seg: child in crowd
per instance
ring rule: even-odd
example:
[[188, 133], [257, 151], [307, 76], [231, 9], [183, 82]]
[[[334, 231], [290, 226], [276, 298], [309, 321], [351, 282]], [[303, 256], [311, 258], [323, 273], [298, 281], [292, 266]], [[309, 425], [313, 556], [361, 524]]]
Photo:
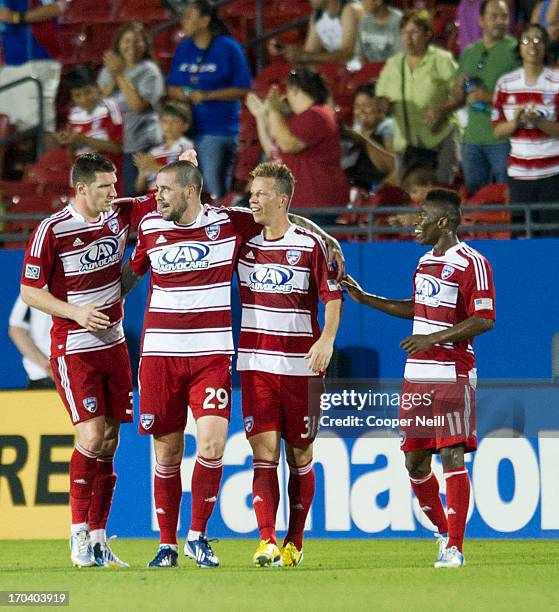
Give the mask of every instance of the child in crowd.
[[[55, 133], [55, 138], [61, 146], [69, 147], [75, 156], [90, 152], [99, 152], [112, 161], [116, 165], [118, 178], [122, 166], [123, 118], [118, 106], [112, 99], [102, 98], [94, 71], [89, 66], [77, 66], [68, 73], [63, 81], [68, 90], [73, 105], [69, 114], [66, 128]], [[120, 180], [116, 187], [118, 195], [122, 195]]]
[[169, 163], [176, 161], [183, 152], [194, 148], [193, 142], [183, 135], [190, 129], [192, 122], [192, 114], [189, 106], [180, 102], [168, 102], [162, 106], [159, 115], [160, 126], [164, 141], [161, 145], [155, 146], [146, 153], [137, 152], [134, 156], [134, 162], [139, 171], [135, 185], [136, 193], [142, 193], [154, 189], [156, 176], [160, 168]]

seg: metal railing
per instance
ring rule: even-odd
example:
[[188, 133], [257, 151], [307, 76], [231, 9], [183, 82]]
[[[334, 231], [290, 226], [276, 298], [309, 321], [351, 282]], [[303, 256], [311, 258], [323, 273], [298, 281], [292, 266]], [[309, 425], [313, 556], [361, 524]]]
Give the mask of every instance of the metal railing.
[[[392, 227], [378, 222], [389, 216], [417, 212], [417, 208], [398, 206], [385, 206], [373, 208], [325, 207], [321, 208], [293, 208], [291, 212], [315, 219], [322, 228], [333, 235], [346, 239], [354, 239], [367, 242], [382, 240], [387, 236], [413, 236], [415, 229], [411, 226]], [[459, 227], [459, 233], [472, 234], [504, 232], [511, 232], [514, 237], [530, 238], [549, 235], [559, 236], [559, 203], [555, 204], [529, 204], [464, 206], [462, 210], [463, 218], [467, 219], [468, 213], [495, 213], [502, 212], [519, 213], [523, 215], [523, 221], [516, 221], [509, 223], [465, 223]], [[0, 216], [0, 224], [11, 223], [21, 223], [38, 222], [53, 213], [16, 213], [17, 203], [8, 212]], [[0, 242], [7, 244], [11, 242], [21, 242], [27, 240], [31, 232], [30, 227], [16, 231], [0, 232]], [[552, 211], [557, 213], [557, 221], [545, 222], [533, 220], [533, 213]], [[332, 223], [332, 218], [341, 215], [355, 215], [354, 222], [344, 224]], [[321, 224], [320, 217], [324, 218], [325, 222]], [[53, 196], [53, 202], [58, 199]], [[61, 205], [66, 203], [61, 199]]]
[[38, 156], [42, 153], [43, 149], [44, 118], [43, 97], [43, 87], [41, 82], [37, 79], [33, 77], [28, 76], [0, 86], [0, 94], [6, 90], [21, 86], [26, 83], [30, 82], [37, 87], [38, 113], [38, 125], [19, 131], [4, 137], [0, 138], [0, 146], [25, 139], [32, 135], [35, 135], [36, 151]]

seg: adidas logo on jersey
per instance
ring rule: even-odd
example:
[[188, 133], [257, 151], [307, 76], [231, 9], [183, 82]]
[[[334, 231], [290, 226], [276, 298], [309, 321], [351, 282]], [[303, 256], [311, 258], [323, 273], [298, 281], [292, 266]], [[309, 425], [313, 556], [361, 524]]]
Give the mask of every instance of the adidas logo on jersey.
[[252, 251], [250, 251], [246, 254], [246, 258], [249, 259], [255, 259], [255, 256]]
[[298, 503], [291, 506], [292, 511], [293, 510], [304, 510], [304, 506], [300, 503]]
[[80, 238], [76, 238], [73, 243], [74, 248], [75, 247], [82, 246], [84, 245], [84, 243]]
[[166, 514], [164, 509], [162, 508], [156, 508], [156, 513], [159, 514], [163, 515]]
[[452, 508], [448, 508], [447, 515], [455, 515], [456, 513], [456, 511]]
[[263, 498], [262, 498], [258, 495], [253, 498], [253, 505], [259, 502], [263, 502]]
[[87, 484], [87, 481], [84, 479], [76, 479], [72, 481], [76, 484], [85, 485]]
[[204, 499], [204, 502], [213, 503], [215, 503], [217, 500], [216, 496], [212, 496], [214, 497], [211, 497]]
[[426, 512], [432, 509], [430, 506], [421, 506], [421, 510], [424, 512]]
[[162, 235], [160, 235], [155, 242], [155, 244], [162, 244], [167, 242], [166, 238]]

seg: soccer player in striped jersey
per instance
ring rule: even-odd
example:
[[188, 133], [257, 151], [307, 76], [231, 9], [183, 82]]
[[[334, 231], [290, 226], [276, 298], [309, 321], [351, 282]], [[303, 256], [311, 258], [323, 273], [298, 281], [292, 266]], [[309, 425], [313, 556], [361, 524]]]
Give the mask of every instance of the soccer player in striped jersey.
[[[333, 269], [328, 263], [325, 244], [319, 236], [290, 222], [288, 211], [294, 188], [294, 178], [288, 167], [282, 164], [262, 163], [252, 171], [250, 207], [255, 221], [264, 227], [242, 246], [237, 266], [242, 307], [242, 318], [237, 367], [241, 373], [242, 401], [245, 432], [253, 450], [253, 502], [261, 540], [252, 561], [258, 567], [298, 566], [303, 558], [303, 529], [314, 495], [313, 442], [318, 430], [318, 411], [313, 409], [309, 385], [312, 379], [323, 375], [330, 361], [341, 312], [342, 295]], [[277, 473], [282, 437], [289, 468], [289, 526], [281, 551], [277, 545], [275, 523], [280, 496]], [[318, 300], [325, 304], [325, 323], [321, 333], [317, 318]]]
[[113, 464], [118, 441], [120, 423], [133, 421], [131, 368], [122, 325], [121, 264], [130, 231], [135, 230], [140, 219], [156, 206], [153, 198], [115, 198], [116, 173], [114, 163], [94, 152], [79, 157], [73, 165], [71, 177], [76, 199], [40, 223], [32, 235], [25, 254], [20, 295], [27, 304], [53, 316], [51, 335], [51, 367], [58, 391], [75, 427], [77, 441], [70, 463], [71, 559], [75, 566], [129, 566], [114, 555], [107, 543], [105, 530], [116, 481]]
[[[414, 292], [411, 300], [392, 300], [367, 293], [349, 276], [343, 281], [353, 300], [400, 318], [413, 319], [413, 334], [403, 339], [400, 346], [408, 353], [400, 406], [400, 418], [410, 419], [412, 426], [401, 428], [402, 448], [412, 487], [421, 508], [438, 530], [439, 552], [435, 568], [456, 568], [464, 565], [463, 544], [470, 492], [470, 482], [464, 463], [464, 454], [476, 450], [475, 409], [476, 370], [472, 339], [493, 328], [495, 317], [495, 293], [491, 268], [487, 260], [478, 252], [458, 239], [456, 232], [460, 221], [460, 199], [454, 191], [438, 189], [429, 192], [418, 212], [415, 232], [418, 242], [433, 248], [421, 257], [414, 278]], [[432, 453], [440, 453], [445, 477], [447, 510], [446, 514], [439, 495], [439, 484], [431, 468]], [[433, 428], [420, 429], [419, 417], [438, 417]], [[405, 397], [414, 399], [415, 406], [404, 405]]]
[[156, 178], [158, 211], [145, 216], [139, 226], [136, 248], [131, 258], [124, 266], [122, 278], [123, 294], [127, 292], [151, 269], [150, 293], [145, 315], [139, 375], [140, 389], [140, 434], [153, 435], [156, 460], [154, 479], [155, 506], [160, 532], [160, 546], [149, 567], [167, 567], [177, 565], [178, 550], [177, 527], [182, 491], [180, 468], [184, 452], [184, 432], [189, 406], [196, 421], [197, 457], [192, 477], [191, 520], [183, 554], [195, 560], [199, 567], [218, 567], [219, 561], [206, 537], [206, 526], [217, 500], [223, 468], [223, 457], [231, 405], [231, 356], [234, 351], [231, 324], [231, 281], [240, 246], [262, 230], [248, 209], [207, 206], [201, 204], [202, 175], [194, 164], [179, 160], [163, 167]]

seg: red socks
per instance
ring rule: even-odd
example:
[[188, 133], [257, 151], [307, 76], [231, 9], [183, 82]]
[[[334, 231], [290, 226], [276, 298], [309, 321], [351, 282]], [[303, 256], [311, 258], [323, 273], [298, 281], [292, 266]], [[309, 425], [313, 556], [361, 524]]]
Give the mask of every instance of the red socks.
[[414, 479], [410, 477], [411, 486], [419, 502], [421, 509], [436, 527], [439, 533], [446, 534], [448, 530], [447, 518], [439, 494], [439, 484], [437, 479], [433, 472], [430, 472], [428, 476], [420, 479]]
[[289, 503], [290, 507], [288, 532], [284, 540], [284, 545], [291, 541], [296, 546], [298, 550], [302, 550], [303, 534], [306, 519], [314, 497], [315, 489], [315, 477], [312, 460], [303, 466], [297, 466], [289, 465], [290, 474], [289, 478], [288, 487]]
[[88, 515], [89, 530], [105, 529], [110, 511], [117, 477], [113, 470], [114, 462], [114, 455], [107, 457], [99, 457], [97, 460], [97, 471], [93, 482], [92, 495]]
[[70, 501], [72, 520], [72, 524], [76, 524], [87, 523], [92, 491], [97, 467], [97, 458], [100, 452], [93, 452], [86, 449], [76, 442], [75, 448], [70, 461]]
[[157, 518], [160, 531], [160, 544], [177, 544], [177, 527], [182, 495], [182, 487], [180, 470], [181, 464], [180, 463], [170, 466], [163, 466], [156, 464], [154, 476], [154, 495]]
[[205, 533], [207, 523], [217, 500], [223, 469], [223, 464], [222, 457], [214, 459], [208, 459], [198, 455], [196, 461], [193, 472], [191, 489], [192, 509], [192, 516], [190, 530]]
[[467, 516], [469, 504], [470, 490], [470, 482], [468, 473], [466, 467], [453, 470], [444, 470], [444, 476], [446, 480], [446, 493], [448, 524], [448, 532], [449, 538], [447, 547], [456, 546], [459, 551], [462, 551]]
[[280, 498], [279, 487], [277, 472], [278, 462], [254, 459], [253, 464], [254, 471], [253, 478], [253, 505], [255, 512], [261, 540], [269, 540], [277, 545], [275, 530], [276, 516]]

